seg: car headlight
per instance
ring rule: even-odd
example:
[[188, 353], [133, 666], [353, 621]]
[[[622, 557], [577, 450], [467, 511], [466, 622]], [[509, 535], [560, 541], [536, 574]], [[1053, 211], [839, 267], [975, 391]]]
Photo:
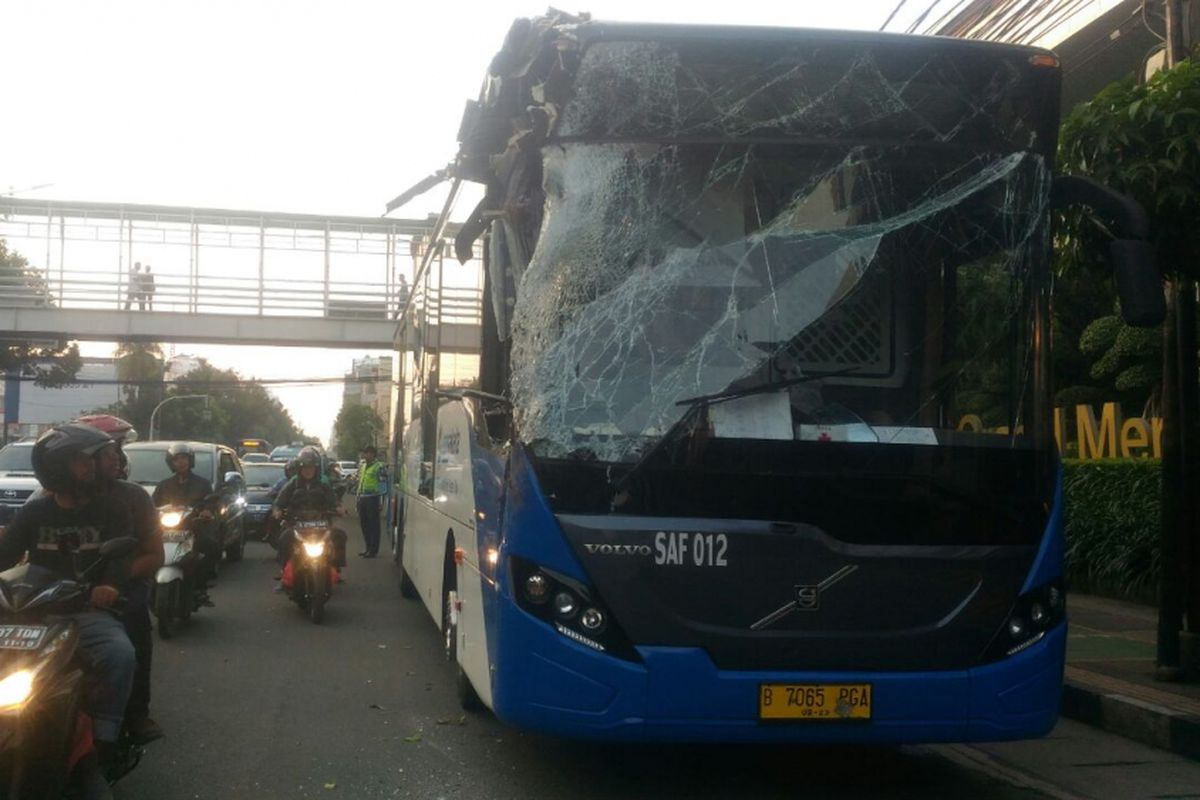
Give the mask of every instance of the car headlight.
[[16, 710], [23, 706], [28, 699], [32, 691], [34, 673], [26, 668], [15, 672], [0, 680], [0, 711], [9, 711]]
[[317, 558], [323, 555], [325, 550], [325, 546], [324, 542], [304, 542], [303, 547], [307, 556], [311, 558]]
[[174, 510], [161, 512], [160, 521], [163, 527], [170, 528], [176, 527], [182, 522], [183, 516], [182, 512]]

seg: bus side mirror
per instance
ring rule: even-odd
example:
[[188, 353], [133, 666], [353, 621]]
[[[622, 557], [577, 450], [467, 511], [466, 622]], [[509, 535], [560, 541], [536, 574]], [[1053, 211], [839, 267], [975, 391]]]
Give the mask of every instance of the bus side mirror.
[[1134, 327], [1155, 327], [1165, 319], [1166, 311], [1162, 282], [1156, 265], [1153, 247], [1149, 242], [1133, 239], [1117, 239], [1109, 244], [1109, 255], [1114, 274], [1120, 305], [1121, 315], [1125, 323]]
[[1154, 251], [1148, 240], [1150, 224], [1144, 208], [1135, 200], [1089, 178], [1081, 176], [1064, 175], [1055, 177], [1051, 189], [1051, 207], [1061, 209], [1074, 205], [1084, 205], [1114, 223], [1124, 237], [1111, 242], [1109, 246], [1109, 260], [1114, 273], [1123, 321], [1133, 327], [1154, 327], [1162, 322], [1167, 313], [1161, 277], [1156, 265]]

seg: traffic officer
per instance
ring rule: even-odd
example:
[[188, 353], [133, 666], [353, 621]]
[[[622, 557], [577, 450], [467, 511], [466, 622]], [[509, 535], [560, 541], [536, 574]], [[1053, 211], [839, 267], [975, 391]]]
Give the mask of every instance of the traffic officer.
[[359, 557], [372, 558], [378, 556], [381, 534], [381, 514], [382, 500], [387, 491], [386, 476], [384, 465], [376, 461], [376, 448], [368, 444], [361, 452], [362, 460], [358, 469], [358, 497], [357, 506], [364, 539], [365, 548]]

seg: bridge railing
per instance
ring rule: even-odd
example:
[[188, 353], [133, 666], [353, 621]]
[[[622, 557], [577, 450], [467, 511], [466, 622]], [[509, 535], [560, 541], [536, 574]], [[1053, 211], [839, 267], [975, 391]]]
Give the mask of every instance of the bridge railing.
[[[220, 277], [155, 274], [153, 287], [128, 281], [115, 282], [111, 276], [84, 270], [61, 270], [47, 276], [35, 271], [22, 276], [0, 274], [0, 307], [46, 307], [240, 315], [316, 317], [339, 319], [394, 320], [407, 299], [406, 288], [388, 287], [378, 282], [296, 278]], [[443, 288], [440, 292], [424, 293], [414, 304], [420, 314], [452, 324], [480, 324], [481, 291], [476, 288]]]

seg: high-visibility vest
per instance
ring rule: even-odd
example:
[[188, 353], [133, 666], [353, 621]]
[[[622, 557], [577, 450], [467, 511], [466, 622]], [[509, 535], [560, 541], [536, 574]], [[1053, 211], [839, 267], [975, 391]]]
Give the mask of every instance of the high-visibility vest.
[[383, 463], [376, 461], [369, 465], [362, 461], [359, 466], [359, 485], [358, 492], [359, 496], [366, 495], [380, 494], [383, 493], [383, 487], [381, 481], [381, 472], [383, 468]]

